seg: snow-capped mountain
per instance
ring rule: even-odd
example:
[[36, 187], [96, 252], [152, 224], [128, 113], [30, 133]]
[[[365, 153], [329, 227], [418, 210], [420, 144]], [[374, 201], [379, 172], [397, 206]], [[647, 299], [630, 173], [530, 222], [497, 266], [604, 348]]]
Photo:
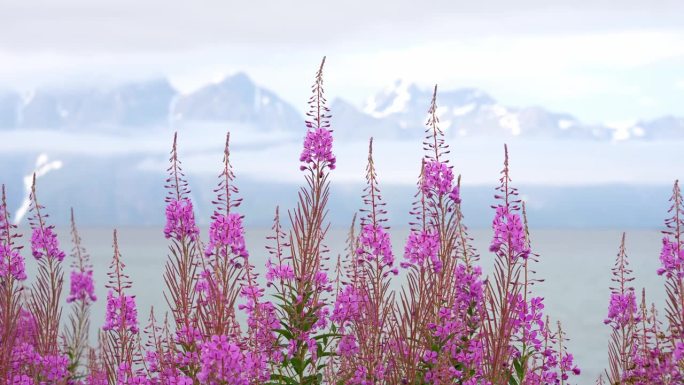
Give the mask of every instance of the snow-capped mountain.
[[176, 92], [166, 79], [155, 79], [151, 81], [131, 83], [109, 88], [103, 87], [60, 89], [43, 89], [24, 95], [16, 109], [16, 128], [91, 128], [101, 126], [143, 126], [163, 123], [167, 120], [169, 105]]
[[256, 85], [245, 73], [239, 73], [224, 79], [218, 83], [208, 85], [192, 93], [178, 96], [170, 109], [174, 121], [190, 122], [195, 121], [219, 121], [236, 122], [248, 124], [261, 131], [287, 131], [302, 125], [302, 117], [291, 105], [281, 99], [274, 92]]
[[[130, 127], [143, 129], [147, 126], [169, 127], [176, 129], [192, 129], [193, 125], [207, 123], [235, 124], [232, 129], [246, 129], [258, 132], [278, 132], [301, 134], [304, 118], [302, 113], [271, 90], [256, 84], [245, 73], [238, 73], [219, 82], [207, 85], [191, 93], [181, 94], [164, 78], [124, 84], [112, 87], [59, 88], [41, 89], [22, 95], [12, 92], [0, 92], [0, 129], [63, 129], [91, 131], [106, 128]], [[586, 124], [569, 114], [553, 112], [537, 106], [525, 107], [505, 106], [483, 91], [475, 88], [439, 89], [437, 111], [443, 131], [450, 137], [475, 137], [479, 136], [600, 140], [631, 140], [684, 139], [684, 119], [670, 116], [653, 120], [628, 123]], [[403, 81], [396, 81], [387, 88], [368, 98], [362, 108], [342, 99], [333, 100], [331, 106], [336, 137], [342, 139], [365, 139], [371, 136], [379, 138], [416, 138], [422, 135], [433, 90]]]
[[[442, 130], [449, 136], [477, 136], [481, 135], [574, 138], [607, 138], [604, 127], [594, 127], [583, 124], [571, 115], [551, 112], [540, 107], [529, 107], [519, 108], [503, 106], [483, 91], [472, 88], [464, 88], [455, 90], [439, 90], [437, 114], [440, 120]], [[368, 99], [363, 110], [367, 114], [376, 118], [392, 120], [399, 129], [410, 129], [414, 132], [416, 127], [422, 127], [426, 119], [427, 111], [433, 90], [420, 88], [402, 81], [397, 81], [391, 86]]]

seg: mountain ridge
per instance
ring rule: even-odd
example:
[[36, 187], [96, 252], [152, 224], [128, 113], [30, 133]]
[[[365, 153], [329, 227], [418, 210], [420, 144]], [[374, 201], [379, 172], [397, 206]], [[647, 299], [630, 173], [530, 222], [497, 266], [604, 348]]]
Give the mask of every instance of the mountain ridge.
[[[177, 126], [183, 128], [197, 122], [236, 122], [258, 132], [299, 132], [304, 118], [301, 113], [272, 90], [257, 84], [244, 72], [238, 72], [218, 82], [207, 84], [192, 92], [181, 93], [165, 78], [154, 78], [144, 81], [127, 82], [107, 87], [92, 86], [39, 88], [24, 95], [11, 91], [0, 91], [0, 130], [25, 129], [97, 130], [121, 127], [143, 128], [147, 126]], [[541, 106], [512, 107], [503, 105], [482, 89], [470, 88], [439, 89], [437, 114], [447, 137], [475, 136], [565, 138], [608, 141], [666, 139], [684, 139], [684, 118], [671, 115], [622, 125], [584, 123], [569, 113], [552, 112]], [[386, 138], [412, 138], [421, 137], [432, 91], [399, 79], [388, 87], [369, 97], [361, 108], [340, 97], [332, 101], [333, 125], [339, 138], [364, 138], [370, 136]]]

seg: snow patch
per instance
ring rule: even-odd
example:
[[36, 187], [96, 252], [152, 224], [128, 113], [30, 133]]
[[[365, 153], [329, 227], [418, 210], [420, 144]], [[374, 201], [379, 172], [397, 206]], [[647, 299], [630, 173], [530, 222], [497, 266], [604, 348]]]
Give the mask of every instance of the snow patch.
[[612, 139], [616, 141], [623, 141], [629, 139], [631, 136], [631, 131], [635, 125], [635, 121], [615, 121], [613, 122], [607, 122], [605, 125], [607, 128], [613, 131]]
[[566, 130], [574, 126], [576, 123], [575, 121], [566, 119], [559, 119], [557, 123], [559, 129], [564, 130]]
[[445, 120], [440, 122], [440, 129], [445, 132], [450, 128], [453, 122], [452, 120]]
[[453, 115], [456, 116], [462, 116], [466, 115], [470, 113], [474, 110], [476, 106], [475, 103], [470, 103], [464, 106], [456, 107], [453, 110]]
[[23, 106], [25, 106], [31, 103], [35, 96], [35, 90], [32, 90], [25, 93], [22, 93], [21, 98]]
[[642, 137], [645, 135], [645, 131], [643, 127], [639, 126], [636, 126], [632, 128], [632, 133], [637, 137]]
[[69, 112], [67, 109], [62, 107], [63, 106], [59, 106], [58, 105], [57, 110], [58, 113], [61, 118], [65, 118], [69, 116]]
[[392, 99], [386, 108], [382, 110], [378, 110], [378, 106], [377, 97], [379, 96], [369, 98], [364, 108], [364, 112], [376, 118], [382, 118], [405, 110], [406, 106], [411, 99], [411, 96], [408, 90], [409, 86], [409, 83], [398, 79], [398, 81], [381, 93], [380, 97], [391, 97]]
[[497, 104], [490, 107], [495, 115], [499, 118], [499, 124], [504, 128], [510, 130], [511, 134], [515, 136], [520, 136], [521, 132], [520, 122], [517, 114], [511, 112], [505, 107]]

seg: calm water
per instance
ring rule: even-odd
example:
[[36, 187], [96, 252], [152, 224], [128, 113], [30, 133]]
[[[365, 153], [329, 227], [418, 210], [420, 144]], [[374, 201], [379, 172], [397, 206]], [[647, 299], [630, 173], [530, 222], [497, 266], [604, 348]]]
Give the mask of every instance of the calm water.
[[[616, 230], [538, 230], [532, 231], [533, 249], [542, 256], [534, 268], [538, 277], [546, 280], [534, 288], [537, 294], [545, 297], [546, 309], [552, 320], [560, 320], [571, 340], [568, 345], [583, 371], [579, 384], [592, 384], [606, 363], [609, 328], [602, 323], [606, 315], [609, 292], [610, 274], [619, 243], [621, 233]], [[163, 297], [164, 284], [162, 275], [167, 253], [167, 243], [160, 228], [124, 228], [119, 230], [120, 249], [126, 266], [126, 271], [134, 282], [131, 291], [136, 295], [139, 308], [139, 319], [144, 325], [152, 305], [158, 315], [167, 308]], [[665, 297], [661, 279], [657, 275], [660, 235], [658, 231], [635, 230], [627, 232], [627, 249], [636, 278], [634, 283], [638, 290], [646, 286], [648, 298], [662, 308]], [[112, 253], [111, 242], [111, 230], [93, 228], [81, 230], [84, 245], [92, 256], [98, 288], [97, 293], [99, 299], [93, 313], [93, 326], [101, 325], [104, 317], [104, 299], [107, 295], [103, 286]], [[264, 229], [248, 229], [247, 242], [253, 262], [261, 272], [267, 256], [264, 249], [266, 235], [271, 233]], [[333, 256], [343, 251], [346, 234], [342, 229], [329, 232], [328, 240]], [[479, 251], [486, 252], [491, 233], [487, 230], [474, 230], [475, 245]], [[397, 230], [392, 234], [395, 245], [395, 255], [402, 255], [403, 244], [407, 235], [407, 231]], [[492, 266], [492, 256], [485, 252], [481, 261], [486, 274]], [[60, 240], [67, 250], [69, 239], [66, 232], [59, 230]], [[35, 264], [32, 260], [27, 262], [30, 272], [34, 271]]]

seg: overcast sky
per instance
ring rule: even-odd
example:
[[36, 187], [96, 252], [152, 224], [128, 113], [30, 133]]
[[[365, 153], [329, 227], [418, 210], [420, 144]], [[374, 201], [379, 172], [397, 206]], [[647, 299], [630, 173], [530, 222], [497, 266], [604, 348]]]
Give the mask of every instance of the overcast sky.
[[552, 1], [548, 0], [432, 1], [325, 1], [271, 1], [53, 0], [0, 0], [0, 85], [24, 90], [45, 85], [122, 81], [162, 75], [168, 76], [179, 89], [187, 91], [236, 71], [245, 71], [258, 83], [272, 89], [303, 110], [312, 75], [322, 55], [328, 55], [327, 90], [333, 96], [341, 96], [361, 106], [365, 98], [400, 77], [427, 87], [435, 82], [446, 88], [469, 86], [481, 88], [506, 105], [536, 105], [571, 113], [587, 121], [623, 121], [669, 114], [684, 115], [684, 1], [596, 0]]

